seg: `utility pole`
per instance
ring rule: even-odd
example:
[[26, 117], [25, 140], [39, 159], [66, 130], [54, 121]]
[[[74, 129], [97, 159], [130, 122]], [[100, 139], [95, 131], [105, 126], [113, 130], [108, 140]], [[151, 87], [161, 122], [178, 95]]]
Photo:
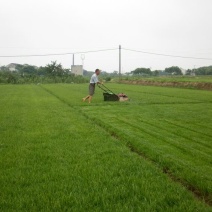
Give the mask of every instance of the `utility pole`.
[[119, 83], [121, 80], [121, 45], [119, 45]]
[[73, 67], [74, 65], [74, 53], [73, 55]]

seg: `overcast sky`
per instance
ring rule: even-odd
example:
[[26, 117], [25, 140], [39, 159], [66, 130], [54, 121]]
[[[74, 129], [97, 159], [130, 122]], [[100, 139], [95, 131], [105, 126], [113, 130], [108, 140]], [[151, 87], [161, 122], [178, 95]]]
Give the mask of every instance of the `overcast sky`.
[[[11, 55], [52, 54], [117, 48], [117, 50], [85, 54], [84, 67], [87, 70], [93, 70], [97, 68], [110, 72], [118, 70], [118, 46], [120, 45], [124, 48], [156, 53], [206, 58], [212, 58], [212, 0], [0, 0], [0, 56]], [[212, 60], [183, 59], [177, 58], [159, 56], [133, 52], [122, 50], [122, 68], [123, 72], [128, 72], [133, 70], [138, 67], [145, 67], [153, 70], [173, 66], [178, 66], [186, 69], [189, 68], [212, 65]], [[0, 57], [0, 66], [11, 63], [30, 64], [40, 66], [44, 66], [52, 61], [56, 61], [66, 67], [72, 66], [72, 55], [63, 55], [63, 56], [4, 58]], [[75, 64], [82, 64], [81, 54], [75, 54]]]

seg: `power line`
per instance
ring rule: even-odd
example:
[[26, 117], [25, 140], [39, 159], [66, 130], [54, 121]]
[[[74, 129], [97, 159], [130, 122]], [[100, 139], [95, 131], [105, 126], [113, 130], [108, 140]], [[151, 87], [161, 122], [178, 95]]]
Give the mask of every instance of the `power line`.
[[[118, 48], [112, 48], [110, 49], [103, 49], [95, 50], [85, 51], [77, 52], [59, 53], [45, 54], [41, 54], [23, 55], [0, 55], [0, 58], [4, 58], [25, 57], [39, 57], [54, 56], [71, 55], [76, 54], [80, 54], [93, 53], [98, 52], [109, 51], [118, 50]], [[208, 58], [196, 57], [186, 56], [174, 55], [166, 54], [151, 52], [137, 50], [125, 48], [122, 48], [123, 50], [135, 52], [146, 54], [161, 56], [172, 57], [177, 58], [190, 59], [207, 60], [212, 60], [212, 58]]]
[[121, 49], [134, 52], [144, 53], [142, 54], [148, 54], [160, 56], [173, 57], [188, 59], [192, 59], [205, 60], [212, 60], [212, 58], [205, 58], [197, 57], [185, 56], [173, 55], [158, 53], [149, 52], [136, 50], [124, 48]]
[[24, 55], [0, 55], [1, 58], [5, 58], [20, 57], [37, 57], [52, 56], [70, 55], [76, 54], [91, 53], [99, 52], [108, 51], [116, 50], [119, 48], [115, 48], [111, 49], [107, 49], [93, 50], [89, 51], [75, 52], [61, 53], [45, 54], [40, 54]]
[[37, 57], [52, 56], [67, 55], [74, 54], [72, 53], [56, 53], [52, 54], [42, 54], [28, 55], [0, 55], [1, 58], [5, 58], [20, 57]]
[[99, 50], [95, 50], [91, 51], [93, 50], [89, 51], [77, 52], [71, 53], [74, 54], [81, 54], [85, 53], [83, 54], [88, 53], [100, 52], [107, 51], [111, 51], [119, 49], [117, 48], [112, 48], [110, 49], [105, 49]]

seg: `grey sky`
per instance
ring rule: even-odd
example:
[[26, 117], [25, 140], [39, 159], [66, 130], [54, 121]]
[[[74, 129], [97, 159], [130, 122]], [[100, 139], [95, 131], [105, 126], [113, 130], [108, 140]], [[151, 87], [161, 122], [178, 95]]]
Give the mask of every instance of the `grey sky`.
[[[212, 0], [0, 0], [0, 55], [44, 54], [53, 53], [61, 53], [92, 50], [117, 48], [120, 43], [123, 48], [127, 48], [144, 51], [185, 56], [212, 58]], [[154, 70], [176, 65], [186, 69], [195, 67], [212, 65], [212, 60], [183, 59], [144, 54], [125, 51], [123, 49], [122, 54], [122, 68], [125, 73], [139, 67], [150, 67]], [[93, 70], [97, 67], [104, 70], [111, 72], [118, 69], [118, 50], [113, 51], [85, 54], [84, 67], [87, 70]], [[19, 63], [26, 63], [41, 66], [56, 60], [65, 67], [70, 67], [72, 63], [72, 55], [66, 55], [64, 56], [32, 57], [28, 58], [0, 58], [0, 65], [6, 65], [12, 62]], [[82, 64], [81, 55], [75, 55], [75, 64]]]

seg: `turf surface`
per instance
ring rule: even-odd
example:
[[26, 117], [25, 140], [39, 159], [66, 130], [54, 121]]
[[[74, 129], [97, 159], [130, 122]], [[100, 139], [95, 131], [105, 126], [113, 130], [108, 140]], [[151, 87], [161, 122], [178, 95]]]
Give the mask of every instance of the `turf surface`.
[[0, 210], [5, 211], [142, 211], [211, 211], [210, 203], [212, 183], [211, 115], [212, 92], [206, 91], [126, 85], [108, 84], [110, 88], [118, 92], [126, 92], [131, 100], [127, 102], [103, 102], [102, 92], [98, 88], [91, 104], [81, 102], [81, 98], [87, 94], [87, 85], [74, 85], [60, 84], [56, 85], [0, 85], [0, 130], [1, 134], [0, 143]]

